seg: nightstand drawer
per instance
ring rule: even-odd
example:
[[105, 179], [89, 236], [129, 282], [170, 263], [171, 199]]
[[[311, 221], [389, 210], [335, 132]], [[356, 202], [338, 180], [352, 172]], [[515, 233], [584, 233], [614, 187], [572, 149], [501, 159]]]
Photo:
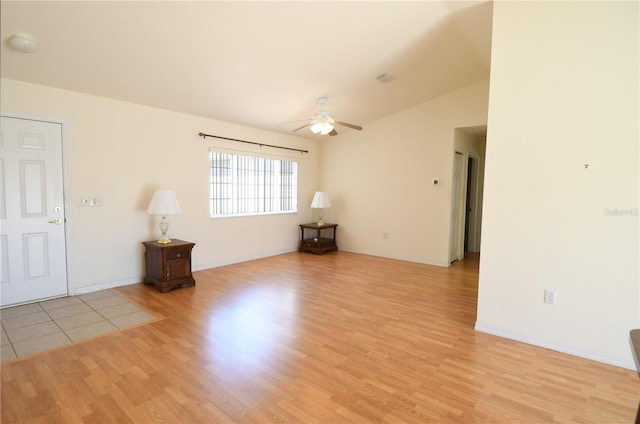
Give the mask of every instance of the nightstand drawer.
[[334, 239], [320, 238], [318, 239], [306, 239], [301, 242], [301, 246], [303, 247], [310, 248], [329, 248], [334, 246], [335, 244]]
[[303, 240], [301, 243], [301, 247], [306, 247], [304, 248], [312, 247], [316, 247], [317, 244], [318, 243], [312, 240]]
[[182, 259], [189, 258], [190, 253], [190, 249], [171, 249], [167, 250], [166, 255], [166, 259], [169, 260]]

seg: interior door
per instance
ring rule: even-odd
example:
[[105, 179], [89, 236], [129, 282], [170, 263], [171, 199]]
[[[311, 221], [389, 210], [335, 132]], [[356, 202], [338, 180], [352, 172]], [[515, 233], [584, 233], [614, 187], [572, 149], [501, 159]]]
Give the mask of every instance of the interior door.
[[463, 154], [459, 152], [455, 152], [453, 173], [452, 186], [452, 200], [451, 217], [450, 240], [450, 247], [449, 262], [463, 259], [464, 255], [463, 243], [464, 221], [464, 202], [462, 196], [464, 192], [463, 170], [464, 162]]
[[66, 258], [62, 155], [62, 124], [2, 116], [0, 132], [0, 307], [64, 295], [68, 294]]

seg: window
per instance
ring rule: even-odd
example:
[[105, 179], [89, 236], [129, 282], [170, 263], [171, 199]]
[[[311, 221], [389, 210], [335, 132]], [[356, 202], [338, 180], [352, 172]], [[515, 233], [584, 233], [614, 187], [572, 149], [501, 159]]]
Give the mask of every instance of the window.
[[297, 162], [234, 154], [224, 152], [210, 151], [210, 214], [211, 218], [244, 215], [252, 215], [297, 212]]

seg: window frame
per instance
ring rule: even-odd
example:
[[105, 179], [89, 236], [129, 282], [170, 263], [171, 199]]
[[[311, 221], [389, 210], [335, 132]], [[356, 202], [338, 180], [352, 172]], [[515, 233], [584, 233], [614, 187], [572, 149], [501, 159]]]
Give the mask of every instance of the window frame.
[[[299, 161], [287, 157], [272, 155], [258, 154], [253, 152], [222, 149], [211, 147], [209, 151], [209, 218], [214, 219], [247, 216], [256, 216], [298, 213], [299, 180]], [[216, 176], [229, 171], [228, 182], [215, 182]], [[219, 167], [213, 162], [217, 160], [231, 161], [227, 166]], [[220, 199], [226, 194], [228, 205], [216, 205], [216, 201]], [[228, 184], [227, 190], [224, 194], [220, 194], [223, 184]], [[288, 173], [283, 169], [284, 165], [291, 168]], [[242, 178], [246, 179], [244, 183], [240, 182]], [[239, 175], [239, 171], [243, 171], [243, 175]], [[285, 193], [282, 188], [288, 188]], [[268, 185], [267, 180], [272, 181]]]

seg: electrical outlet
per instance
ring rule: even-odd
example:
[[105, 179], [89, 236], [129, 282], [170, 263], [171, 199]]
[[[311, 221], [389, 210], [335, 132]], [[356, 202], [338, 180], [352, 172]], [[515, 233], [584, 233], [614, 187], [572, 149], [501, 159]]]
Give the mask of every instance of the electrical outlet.
[[544, 297], [544, 303], [551, 305], [555, 305], [557, 300], [556, 292], [552, 290], [545, 290]]

